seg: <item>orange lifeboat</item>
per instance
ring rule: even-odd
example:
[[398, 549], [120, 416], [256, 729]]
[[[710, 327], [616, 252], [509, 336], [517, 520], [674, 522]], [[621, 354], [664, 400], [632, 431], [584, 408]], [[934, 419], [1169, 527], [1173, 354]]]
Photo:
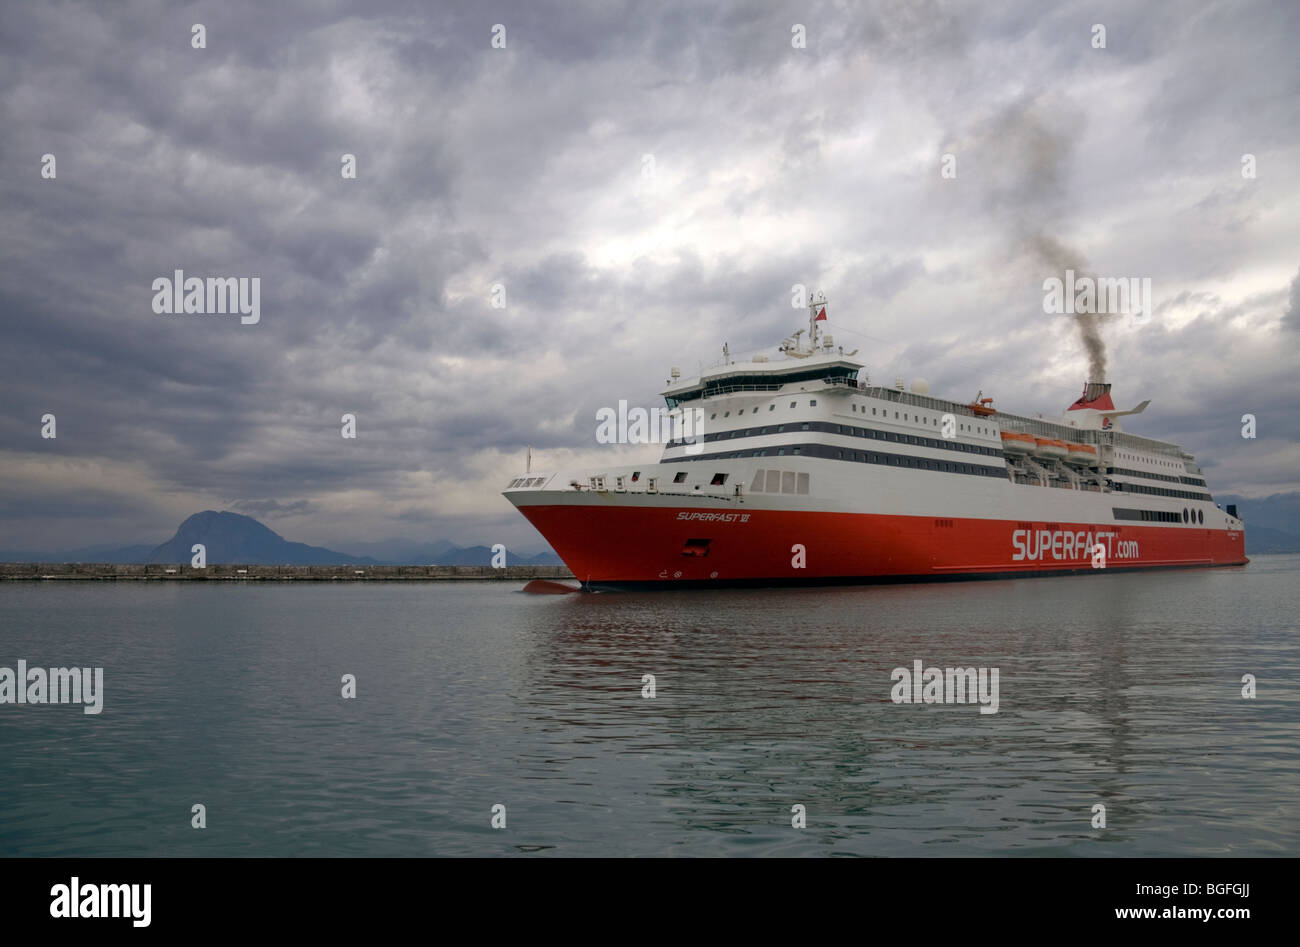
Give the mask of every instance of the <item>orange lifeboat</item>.
[[976, 416], [985, 417], [991, 416], [997, 414], [996, 409], [992, 407], [993, 397], [981, 397], [977, 396], [977, 399], [971, 402], [968, 406]]
[[1019, 433], [1002, 431], [1001, 434], [1004, 450], [1009, 453], [1028, 454], [1035, 450], [1035, 440], [1031, 435]]
[[1067, 443], [1062, 440], [1050, 438], [1035, 438], [1036, 445], [1034, 451], [1035, 455], [1048, 458], [1065, 459], [1068, 455]]
[[1088, 445], [1071, 442], [1066, 442], [1068, 452], [1067, 461], [1071, 463], [1094, 465], [1096, 461], [1096, 450], [1092, 446]]

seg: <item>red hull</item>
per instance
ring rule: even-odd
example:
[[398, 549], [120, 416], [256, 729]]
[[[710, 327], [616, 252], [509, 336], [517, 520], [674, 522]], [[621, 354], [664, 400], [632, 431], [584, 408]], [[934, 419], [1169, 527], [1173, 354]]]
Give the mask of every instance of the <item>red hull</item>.
[[[1245, 565], [1244, 532], [1180, 526], [1078, 524], [751, 509], [702, 511], [676, 508], [541, 504], [519, 507], [582, 583], [591, 585], [684, 584], [698, 585], [919, 580], [1093, 572], [1091, 551], [1096, 543], [1106, 547], [1105, 568], [1114, 570]], [[798, 566], [800, 545], [803, 549], [803, 567]]]

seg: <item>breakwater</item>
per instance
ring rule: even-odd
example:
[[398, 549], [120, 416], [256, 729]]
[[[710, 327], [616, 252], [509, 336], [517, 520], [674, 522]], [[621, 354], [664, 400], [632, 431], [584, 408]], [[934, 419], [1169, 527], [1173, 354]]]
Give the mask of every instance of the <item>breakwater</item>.
[[568, 579], [574, 576], [565, 566], [525, 565], [494, 568], [489, 566], [343, 565], [257, 565], [223, 564], [197, 568], [186, 565], [75, 563], [0, 563], [0, 580], [69, 580], [248, 581], [413, 581], [490, 580], [528, 581], [535, 579]]

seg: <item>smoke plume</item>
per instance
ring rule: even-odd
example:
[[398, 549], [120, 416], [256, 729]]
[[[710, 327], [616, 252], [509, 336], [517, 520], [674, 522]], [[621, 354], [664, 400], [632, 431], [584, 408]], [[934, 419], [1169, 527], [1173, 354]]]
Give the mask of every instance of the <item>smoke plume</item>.
[[[992, 213], [1008, 222], [1017, 256], [1028, 257], [1042, 272], [1042, 280], [1055, 276], [1064, 282], [1066, 270], [1074, 270], [1076, 280], [1085, 276], [1096, 279], [1085, 255], [1063, 243], [1057, 236], [1066, 217], [1064, 175], [1083, 119], [1067, 103], [1030, 99], [1017, 102], [998, 113], [982, 128], [975, 146], [984, 153], [991, 187], [988, 196]], [[1073, 317], [1089, 362], [1088, 381], [1105, 381], [1107, 376], [1107, 351], [1101, 328], [1106, 314], [1085, 313]]]

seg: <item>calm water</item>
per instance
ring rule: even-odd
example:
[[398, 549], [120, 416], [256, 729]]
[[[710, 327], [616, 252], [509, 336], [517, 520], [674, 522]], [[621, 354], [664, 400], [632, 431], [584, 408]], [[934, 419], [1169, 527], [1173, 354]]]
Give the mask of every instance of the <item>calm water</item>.
[[[0, 666], [104, 666], [106, 701], [99, 717], [72, 706], [0, 706], [0, 855], [859, 855], [1294, 855], [1300, 841], [1300, 651], [1296, 627], [1300, 557], [1275, 555], [1232, 570], [830, 590], [527, 596], [514, 584], [204, 584], [14, 583], [0, 584]], [[1000, 711], [982, 716], [974, 705], [896, 705], [890, 700], [891, 670], [919, 659], [929, 665], [999, 667]], [[340, 676], [357, 675], [358, 699], [342, 700]], [[1106, 804], [1108, 829], [1091, 829], [1091, 806]], [[1240, 678], [1258, 676], [1258, 699], [1242, 700]], [[192, 804], [207, 806], [207, 829], [190, 828]], [[807, 807], [807, 829], [789, 825], [794, 804]], [[490, 828], [491, 808], [506, 805], [506, 829]], [[655, 674], [657, 697], [641, 697], [643, 674]]]

